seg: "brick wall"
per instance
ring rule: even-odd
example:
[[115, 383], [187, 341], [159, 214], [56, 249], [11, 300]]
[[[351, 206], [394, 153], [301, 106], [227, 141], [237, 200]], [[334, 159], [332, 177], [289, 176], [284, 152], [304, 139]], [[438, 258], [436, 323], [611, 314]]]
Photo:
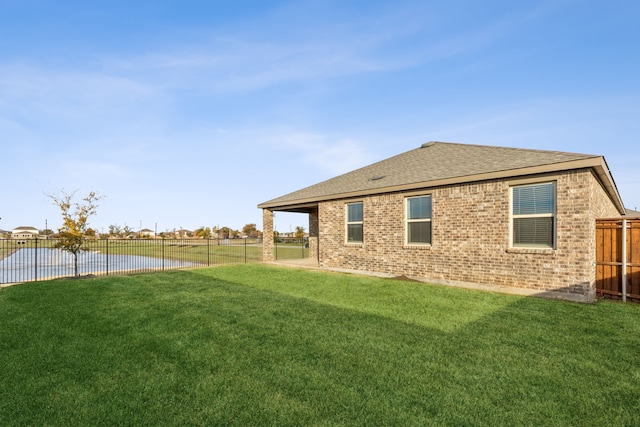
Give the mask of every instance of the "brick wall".
[[[423, 192], [395, 193], [321, 203], [319, 207], [320, 264], [325, 267], [381, 273], [397, 276], [403, 275], [437, 281], [488, 284], [581, 294], [589, 298], [595, 293], [595, 218], [605, 216], [617, 216], [617, 211], [590, 170], [586, 169], [551, 176], [522, 179], [498, 180], [427, 189]], [[510, 248], [510, 186], [532, 182], [557, 181], [557, 249]], [[404, 200], [406, 195], [431, 194], [433, 207], [432, 218], [432, 246], [409, 246], [405, 244]], [[345, 244], [345, 202], [364, 201], [364, 242], [360, 244]]]
[[598, 181], [594, 178], [591, 182], [592, 217], [591, 226], [592, 224], [592, 231], [590, 235], [589, 247], [592, 247], [592, 257], [590, 273], [590, 277], [589, 296], [593, 298], [596, 293], [596, 268], [594, 264], [596, 257], [596, 219], [605, 218], [615, 218], [620, 217], [620, 214], [611, 203], [606, 193]]
[[309, 231], [309, 258], [317, 260], [318, 258], [318, 232], [319, 234], [318, 225], [318, 209], [312, 209], [309, 213], [309, 225], [308, 223]]
[[268, 209], [263, 209], [263, 262], [271, 262], [275, 260], [274, 253], [274, 241], [273, 237], [274, 227], [274, 221], [273, 212]]

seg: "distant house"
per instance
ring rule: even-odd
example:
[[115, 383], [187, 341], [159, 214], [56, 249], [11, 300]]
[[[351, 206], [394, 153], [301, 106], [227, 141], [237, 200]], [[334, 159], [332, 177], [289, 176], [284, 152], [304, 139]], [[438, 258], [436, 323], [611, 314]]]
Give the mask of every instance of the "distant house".
[[188, 238], [193, 236], [193, 232], [189, 230], [183, 229], [179, 229], [181, 230], [175, 230], [174, 234], [176, 238]]
[[152, 230], [146, 228], [141, 230], [140, 231], [140, 235], [144, 237], [153, 238], [157, 237], [156, 236], [156, 233]]
[[35, 238], [39, 236], [39, 230], [36, 228], [28, 226], [21, 226], [13, 229], [11, 235], [12, 239], [28, 239]]
[[[281, 239], [291, 240], [300, 239], [297, 235], [296, 232], [279, 232], [278, 231], [277, 236]], [[301, 239], [307, 239], [310, 235], [307, 233], [303, 233]]]
[[[410, 151], [260, 204], [263, 211], [263, 231], [266, 236], [273, 234], [273, 211], [308, 213], [310, 254], [323, 268], [397, 276], [405, 276], [442, 284], [497, 285], [529, 289], [589, 302], [595, 297], [596, 219], [625, 216], [626, 212], [604, 157], [595, 155], [437, 142], [430, 142]], [[266, 239], [263, 248], [263, 260], [274, 260], [273, 241]]]

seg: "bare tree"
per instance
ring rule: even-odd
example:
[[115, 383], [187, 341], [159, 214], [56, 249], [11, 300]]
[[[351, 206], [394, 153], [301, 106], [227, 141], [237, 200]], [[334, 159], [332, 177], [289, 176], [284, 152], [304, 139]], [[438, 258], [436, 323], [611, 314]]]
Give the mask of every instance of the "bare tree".
[[82, 199], [82, 203], [73, 201], [77, 190], [70, 194], [62, 191], [60, 195], [52, 194], [48, 195], [61, 210], [63, 220], [63, 224], [59, 229], [59, 239], [55, 246], [74, 255], [74, 267], [75, 277], [79, 277], [78, 262], [78, 253], [83, 249], [82, 247], [86, 239], [89, 228], [88, 225], [88, 220], [90, 216], [95, 215], [98, 205], [95, 203], [103, 197], [92, 191]]
[[115, 224], [111, 224], [113, 225], [109, 225], [108, 230], [109, 228], [109, 235], [115, 237], [121, 237], [122, 235], [122, 229], [119, 225]]

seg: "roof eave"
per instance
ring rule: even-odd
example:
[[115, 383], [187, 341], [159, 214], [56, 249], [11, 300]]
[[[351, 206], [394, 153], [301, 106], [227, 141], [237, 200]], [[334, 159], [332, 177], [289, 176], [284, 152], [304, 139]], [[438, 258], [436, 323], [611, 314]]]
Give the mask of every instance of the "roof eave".
[[600, 163], [593, 167], [599, 180], [621, 215], [626, 215], [627, 212], [612, 175], [604, 157], [599, 157]]
[[615, 183], [604, 159], [601, 155], [584, 159], [538, 166], [500, 171], [421, 182], [371, 189], [312, 197], [279, 202], [277, 200], [265, 202], [258, 205], [258, 208], [276, 210], [296, 210], [302, 207], [311, 207], [325, 201], [367, 196], [375, 194], [408, 191], [426, 188], [490, 180], [558, 172], [577, 169], [592, 168], [609, 196], [620, 213], [624, 215], [625, 209]]

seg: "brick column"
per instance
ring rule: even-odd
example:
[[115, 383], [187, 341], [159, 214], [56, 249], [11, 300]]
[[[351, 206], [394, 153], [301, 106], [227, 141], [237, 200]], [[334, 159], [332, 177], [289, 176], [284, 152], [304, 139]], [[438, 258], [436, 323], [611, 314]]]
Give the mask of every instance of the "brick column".
[[309, 212], [309, 258], [319, 261], [319, 222], [318, 207]]
[[274, 223], [273, 212], [268, 209], [263, 209], [263, 262], [270, 262], [275, 261], [274, 254]]

